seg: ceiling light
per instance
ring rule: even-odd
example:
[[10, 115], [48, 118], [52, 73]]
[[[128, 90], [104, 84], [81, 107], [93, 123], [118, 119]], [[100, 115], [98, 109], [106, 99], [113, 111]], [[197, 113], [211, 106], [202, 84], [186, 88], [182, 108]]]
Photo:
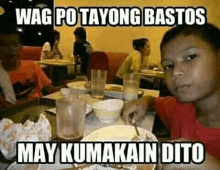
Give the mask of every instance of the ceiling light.
[[48, 6], [45, 4], [37, 4], [36, 7], [43, 8]]
[[38, 32], [38, 35], [41, 36], [43, 34], [40, 32]]
[[0, 15], [3, 15], [5, 12], [4, 8], [0, 6]]
[[18, 32], [23, 32], [23, 29], [21, 28], [17, 28]]

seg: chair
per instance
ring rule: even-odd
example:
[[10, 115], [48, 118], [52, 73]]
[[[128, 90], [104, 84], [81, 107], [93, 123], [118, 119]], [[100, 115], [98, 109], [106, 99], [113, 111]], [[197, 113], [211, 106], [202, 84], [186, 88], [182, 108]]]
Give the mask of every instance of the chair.
[[40, 61], [41, 57], [41, 55], [42, 47], [26, 46], [22, 46], [22, 50], [21, 48], [20, 54], [18, 58], [21, 60], [27, 60]]
[[117, 72], [120, 67], [123, 63], [125, 59], [126, 59], [129, 54], [128, 53], [112, 52], [108, 52], [107, 55], [109, 59], [109, 68], [108, 79], [108, 83], [114, 83], [114, 80]]
[[[107, 54], [104, 52], [99, 51], [95, 51], [91, 54], [90, 63], [89, 61], [88, 77], [89, 81], [91, 78], [91, 70], [94, 69], [105, 70], [109, 72], [109, 60]], [[108, 75], [107, 77], [107, 83], [108, 81]]]

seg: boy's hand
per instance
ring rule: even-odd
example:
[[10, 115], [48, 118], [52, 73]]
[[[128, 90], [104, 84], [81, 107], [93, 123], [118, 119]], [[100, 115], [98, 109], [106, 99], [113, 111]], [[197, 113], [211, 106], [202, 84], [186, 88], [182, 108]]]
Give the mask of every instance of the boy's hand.
[[150, 110], [148, 109], [153, 107], [151, 107], [152, 101], [156, 98], [154, 98], [150, 96], [147, 96], [142, 98], [131, 102], [125, 103], [123, 110], [123, 118], [126, 124], [129, 124], [131, 121], [130, 116], [133, 112], [134, 114], [133, 120], [134, 118], [136, 122], [137, 121], [142, 117], [144, 116], [147, 110]]

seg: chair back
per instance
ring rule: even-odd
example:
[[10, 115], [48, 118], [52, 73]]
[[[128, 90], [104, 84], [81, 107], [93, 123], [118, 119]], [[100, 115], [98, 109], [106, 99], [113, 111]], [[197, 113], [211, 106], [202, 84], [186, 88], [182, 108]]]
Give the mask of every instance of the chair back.
[[22, 46], [19, 57], [18, 58], [18, 59], [23, 60], [29, 60], [36, 61], [40, 61], [41, 57], [41, 55], [42, 47], [26, 46]]
[[[94, 69], [105, 70], [109, 72], [109, 61], [108, 57], [106, 53], [101, 51], [95, 51], [91, 54], [90, 63], [89, 61], [88, 77], [90, 81], [91, 79], [91, 70]], [[107, 77], [107, 82], [108, 80], [108, 75]]]
[[117, 53], [112, 52], [108, 52], [107, 55], [109, 59], [109, 71], [108, 82], [112, 84], [113, 82], [114, 84], [114, 79], [118, 70], [123, 63], [125, 59], [126, 59], [129, 54], [127, 53], [121, 53], [117, 52]]

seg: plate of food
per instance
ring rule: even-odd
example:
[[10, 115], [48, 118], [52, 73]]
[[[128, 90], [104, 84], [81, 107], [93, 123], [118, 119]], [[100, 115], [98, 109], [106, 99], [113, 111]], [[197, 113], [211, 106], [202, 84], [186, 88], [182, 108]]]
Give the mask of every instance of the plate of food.
[[[105, 95], [111, 97], [122, 99], [123, 99], [123, 87], [122, 85], [110, 84], [106, 84], [105, 89]], [[138, 96], [141, 97], [143, 95], [143, 91], [141, 90], [138, 91]]]
[[87, 88], [86, 86], [87, 82], [85, 81], [78, 81], [76, 82], [72, 82], [67, 84], [68, 87], [72, 89], [74, 93], [89, 93], [90, 92], [90, 88]]
[[[131, 142], [135, 135], [136, 137], [136, 132], [134, 126], [126, 125], [114, 125], [112, 126], [108, 126], [97, 130], [91, 133], [84, 138], [83, 137], [82, 142], [95, 141], [109, 142], [116, 141], [120, 142], [124, 141], [127, 142]], [[138, 127], [139, 132], [141, 137], [147, 140], [144, 141], [158, 142], [158, 141], [154, 134], [153, 134], [149, 131], [145, 129]], [[124, 165], [122, 164], [123, 167], [129, 169], [139, 169], [154, 170], [156, 166], [156, 164], [140, 165], [134, 165], [136, 164], [130, 165]], [[103, 167], [99, 167], [98, 169], [104, 169]]]

